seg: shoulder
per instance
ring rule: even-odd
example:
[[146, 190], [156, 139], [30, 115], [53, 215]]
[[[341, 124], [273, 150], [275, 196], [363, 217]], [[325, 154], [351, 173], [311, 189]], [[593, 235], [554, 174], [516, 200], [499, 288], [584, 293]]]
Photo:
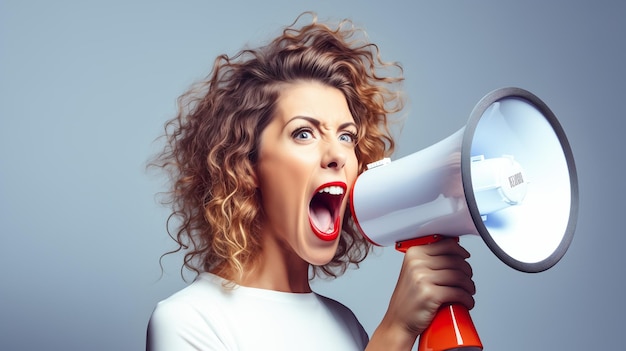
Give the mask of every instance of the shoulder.
[[342, 321], [344, 325], [348, 327], [349, 331], [356, 340], [360, 340], [364, 346], [368, 343], [369, 337], [367, 333], [352, 310], [340, 302], [325, 296], [317, 294], [317, 295], [320, 300], [333, 315], [337, 319]]
[[204, 348], [208, 345], [220, 344], [218, 336], [221, 323], [219, 319], [222, 314], [218, 311], [220, 307], [220, 284], [199, 276], [193, 283], [158, 303], [153, 311], [148, 324], [147, 337], [148, 350], [162, 350], [173, 349], [182, 350]]
[[195, 312], [198, 313], [206, 310], [206, 304], [216, 301], [220, 294], [220, 287], [216, 280], [209, 276], [201, 274], [191, 284], [159, 302], [156, 307], [153, 315], [175, 318], [184, 315], [187, 317]]
[[163, 319], [170, 321], [203, 319], [207, 322], [213, 316], [219, 315], [217, 310], [221, 309], [227, 299], [228, 291], [223, 287], [224, 280], [217, 276], [207, 273], [201, 273], [191, 284], [168, 297], [157, 304], [153, 313], [152, 318]]
[[341, 303], [331, 298], [321, 295], [317, 294], [318, 297], [323, 305], [324, 305], [331, 311], [341, 316], [345, 319], [356, 319], [356, 317], [352, 311], [348, 307]]

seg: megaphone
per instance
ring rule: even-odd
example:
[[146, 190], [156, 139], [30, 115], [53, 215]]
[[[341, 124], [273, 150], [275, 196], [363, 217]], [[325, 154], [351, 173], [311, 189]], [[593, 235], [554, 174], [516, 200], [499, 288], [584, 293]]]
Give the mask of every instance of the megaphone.
[[[512, 268], [529, 273], [540, 272], [550, 268], [562, 258], [571, 243], [575, 229], [578, 209], [578, 182], [573, 156], [564, 131], [553, 113], [543, 101], [528, 91], [513, 86], [490, 92], [476, 104], [465, 127], [430, 147], [394, 161], [386, 159], [373, 164], [357, 178], [351, 193], [350, 205], [356, 224], [367, 239], [377, 246], [394, 246], [401, 252], [411, 246], [430, 243], [442, 237], [459, 237], [463, 235], [479, 235], [498, 258]], [[467, 309], [457, 304], [441, 307], [432, 323], [420, 336], [418, 351], [465, 350], [482, 350], [482, 344]]]

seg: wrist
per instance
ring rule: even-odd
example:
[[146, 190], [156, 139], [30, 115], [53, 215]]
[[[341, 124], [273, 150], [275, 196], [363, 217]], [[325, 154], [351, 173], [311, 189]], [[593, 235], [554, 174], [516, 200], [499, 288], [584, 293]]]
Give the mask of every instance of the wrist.
[[376, 329], [372, 335], [365, 351], [385, 350], [383, 351], [407, 350], [411, 350], [417, 339], [419, 332], [412, 331], [403, 326], [396, 324], [386, 323], [383, 321]]

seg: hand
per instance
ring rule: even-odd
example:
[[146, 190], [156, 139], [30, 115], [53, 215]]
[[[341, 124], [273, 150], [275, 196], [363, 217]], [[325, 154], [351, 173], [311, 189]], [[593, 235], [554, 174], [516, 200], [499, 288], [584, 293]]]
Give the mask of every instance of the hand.
[[[399, 277], [387, 311], [380, 325], [372, 336], [368, 349], [377, 349], [376, 345], [387, 344], [386, 350], [399, 349], [409, 350], [413, 345], [417, 337], [431, 322], [439, 308], [444, 304], [453, 303], [459, 303], [470, 309], [474, 307], [474, 300], [475, 286], [472, 280], [472, 268], [465, 260], [470, 256], [468, 252], [458, 244], [456, 240], [445, 239], [435, 243], [412, 247], [406, 252]], [[392, 339], [395, 346], [390, 348]]]

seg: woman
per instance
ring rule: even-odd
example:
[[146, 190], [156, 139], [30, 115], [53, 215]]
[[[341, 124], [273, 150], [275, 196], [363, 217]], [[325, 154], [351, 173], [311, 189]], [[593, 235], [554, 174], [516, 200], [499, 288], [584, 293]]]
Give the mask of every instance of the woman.
[[427, 327], [441, 303], [458, 302], [472, 309], [474, 288], [467, 252], [452, 240], [410, 249], [406, 254], [395, 291], [383, 320], [370, 339], [352, 312], [340, 303], [313, 293], [308, 282], [316, 275], [339, 276], [349, 264], [359, 264], [371, 247], [357, 231], [347, 204], [351, 187], [364, 166], [392, 153], [394, 144], [387, 127], [389, 115], [402, 109], [401, 96], [392, 88], [403, 80], [400, 76], [383, 76], [381, 72], [401, 70], [400, 65], [381, 62], [377, 46], [366, 41], [362, 33], [345, 20], [334, 29], [313, 19], [311, 23], [297, 28], [298, 20], [268, 45], [217, 58], [210, 76], [180, 98], [178, 116], [166, 124], [167, 147], [155, 162], [172, 176], [171, 204], [178, 227], [173, 235], [181, 250], [186, 250], [184, 265], [199, 274], [192, 284], [158, 304], [149, 323], [147, 345], [148, 350], [410, 350], [418, 335]]

